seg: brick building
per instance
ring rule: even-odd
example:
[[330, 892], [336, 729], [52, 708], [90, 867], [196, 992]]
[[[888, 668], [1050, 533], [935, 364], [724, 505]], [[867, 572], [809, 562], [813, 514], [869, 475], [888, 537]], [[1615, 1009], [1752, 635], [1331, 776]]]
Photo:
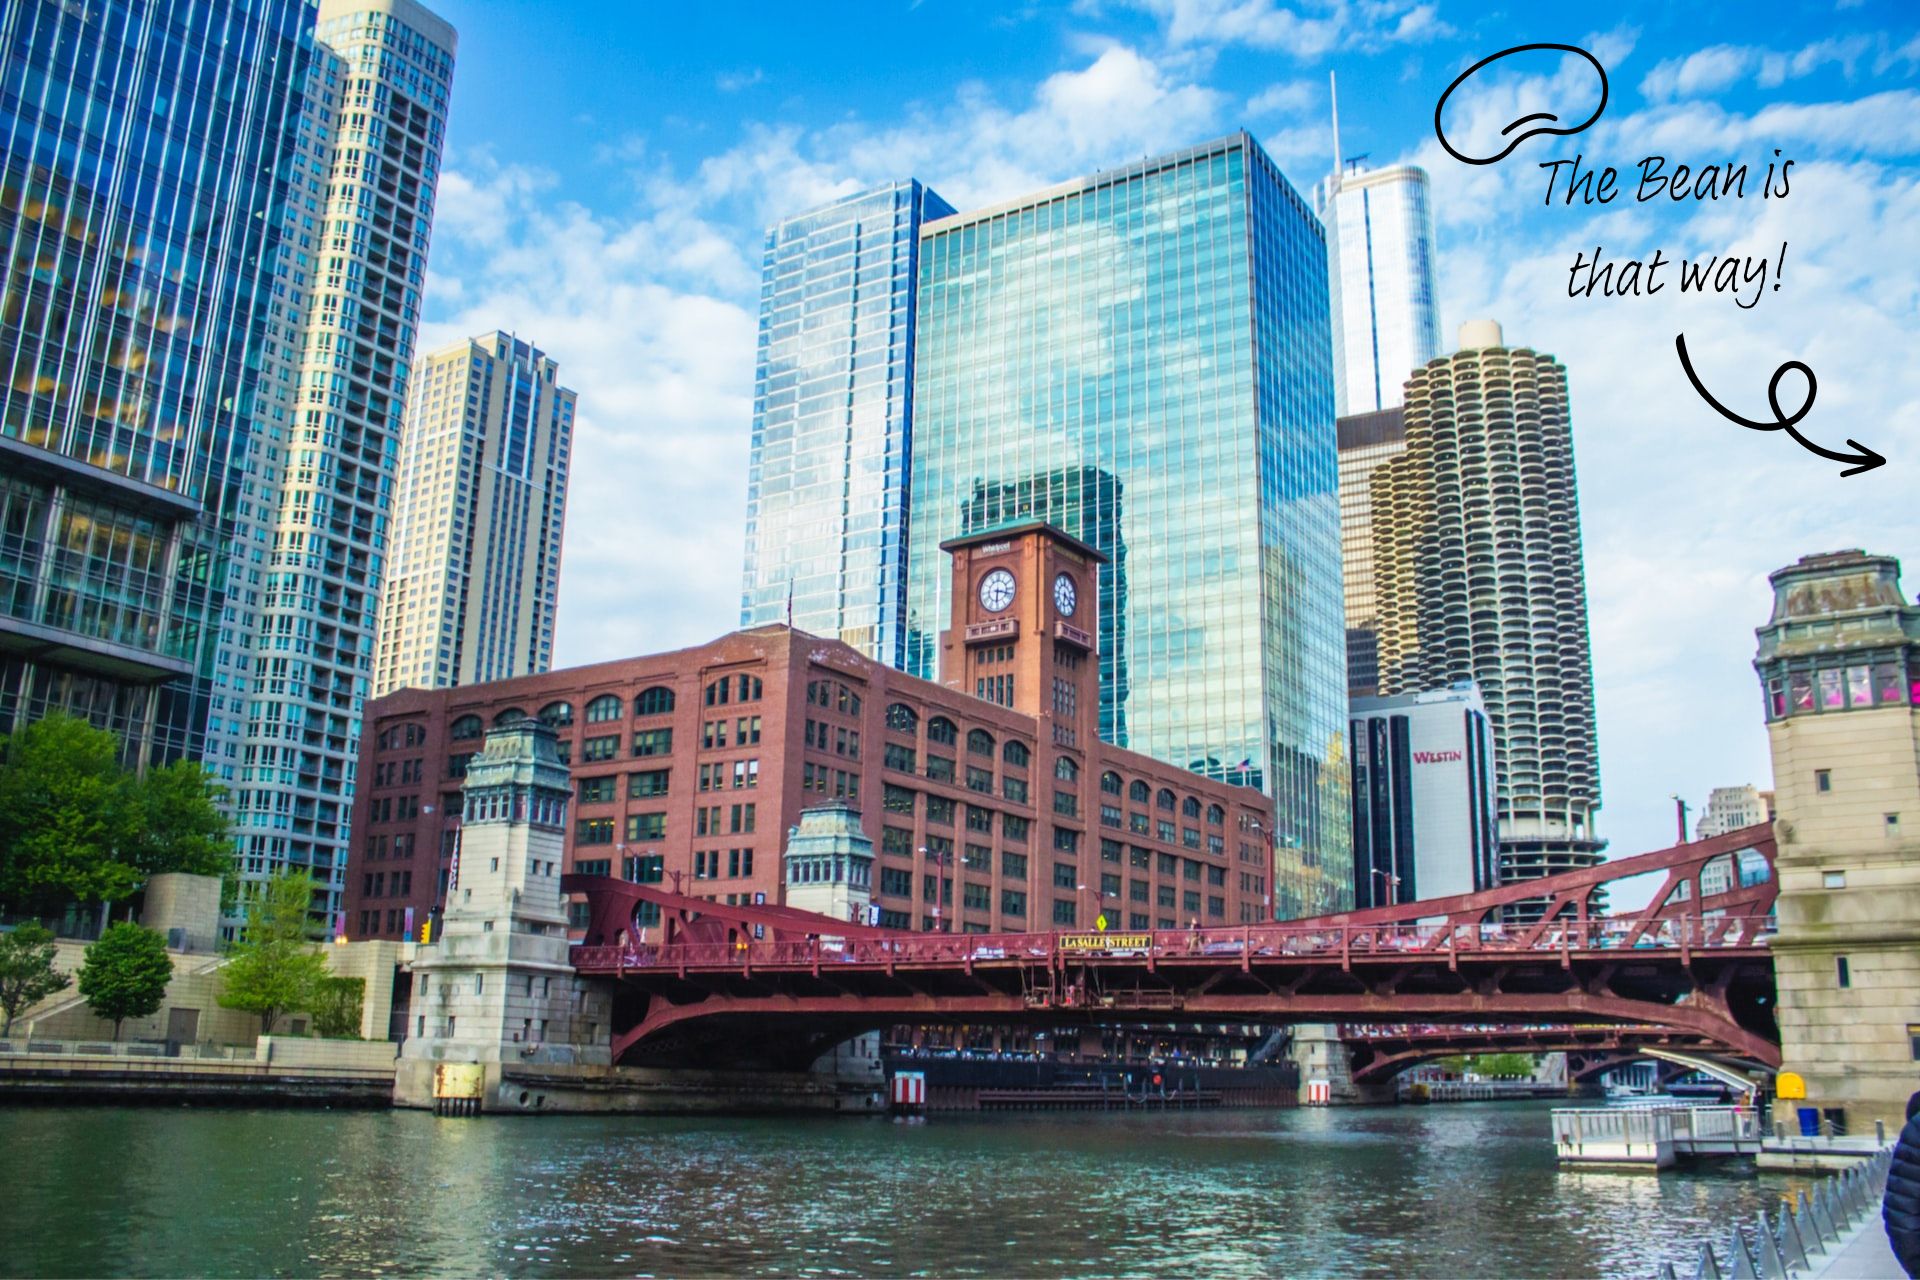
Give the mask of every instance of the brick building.
[[488, 726], [530, 714], [554, 724], [574, 775], [566, 869], [660, 882], [715, 900], [780, 900], [784, 838], [806, 805], [843, 797], [858, 809], [877, 852], [873, 896], [884, 924], [904, 928], [988, 931], [1089, 927], [1099, 906], [1117, 928], [1168, 928], [1253, 922], [1272, 915], [1268, 799], [1107, 744], [1099, 740], [1094, 577], [1101, 553], [1047, 525], [1031, 521], [950, 541], [954, 625], [941, 637], [941, 684], [917, 679], [869, 660], [844, 644], [776, 625], [742, 630], [695, 648], [464, 687], [393, 692], [365, 709], [345, 922], [351, 938], [418, 936], [456, 873], [461, 779]]

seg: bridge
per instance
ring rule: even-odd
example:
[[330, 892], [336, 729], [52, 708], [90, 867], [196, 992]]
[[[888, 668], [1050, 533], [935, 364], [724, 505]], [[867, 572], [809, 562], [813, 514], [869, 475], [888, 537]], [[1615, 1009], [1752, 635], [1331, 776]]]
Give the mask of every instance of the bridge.
[[[586, 935], [570, 954], [577, 970], [615, 984], [613, 1050], [615, 1062], [800, 1068], [854, 1035], [898, 1024], [1121, 1025], [1168, 1020], [1459, 1028], [1445, 1052], [1482, 1051], [1503, 1035], [1556, 1044], [1592, 1023], [1621, 1029], [1593, 1048], [1611, 1055], [1654, 1043], [1759, 1068], [1780, 1063], [1769, 940], [1777, 885], [1771, 828], [1760, 826], [1559, 875], [1478, 893], [1272, 924], [1120, 933], [913, 933], [844, 922], [787, 907], [722, 904], [606, 877], [566, 875], [560, 888], [588, 900]], [[1599, 909], [1610, 884], [1655, 873], [1663, 878], [1645, 910], [1610, 916]], [[1440, 1044], [1393, 1046], [1361, 1066], [1398, 1071]], [[1502, 908], [1545, 900], [1544, 914], [1529, 924], [1506, 923]]]

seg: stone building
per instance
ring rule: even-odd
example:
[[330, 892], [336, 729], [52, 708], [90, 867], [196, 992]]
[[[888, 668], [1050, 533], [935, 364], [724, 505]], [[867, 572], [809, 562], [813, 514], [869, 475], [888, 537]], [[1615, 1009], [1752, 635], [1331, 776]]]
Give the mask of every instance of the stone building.
[[1779, 932], [1773, 941], [1784, 1068], [1805, 1078], [1808, 1105], [1842, 1113], [1849, 1130], [1865, 1133], [1877, 1118], [1897, 1130], [1909, 1095], [1920, 1086], [1920, 806], [1920, 608], [1901, 597], [1898, 561], [1851, 550], [1806, 557], [1772, 574], [1773, 614], [1761, 629], [1755, 665], [1763, 685], [1778, 812]]

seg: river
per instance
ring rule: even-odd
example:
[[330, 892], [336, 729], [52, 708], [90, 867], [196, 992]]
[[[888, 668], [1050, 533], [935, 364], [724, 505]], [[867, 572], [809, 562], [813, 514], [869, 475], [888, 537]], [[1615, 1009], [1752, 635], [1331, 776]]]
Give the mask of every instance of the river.
[[1700, 1237], [1806, 1183], [1721, 1161], [1658, 1175], [1559, 1171], [1552, 1156], [1546, 1103], [1474, 1103], [1418, 1107], [1155, 1114], [937, 1116], [931, 1121], [597, 1117], [436, 1118], [424, 1113], [75, 1108], [0, 1108], [0, 1271], [8, 1275], [899, 1275], [1652, 1276], [1662, 1258], [1691, 1259]]

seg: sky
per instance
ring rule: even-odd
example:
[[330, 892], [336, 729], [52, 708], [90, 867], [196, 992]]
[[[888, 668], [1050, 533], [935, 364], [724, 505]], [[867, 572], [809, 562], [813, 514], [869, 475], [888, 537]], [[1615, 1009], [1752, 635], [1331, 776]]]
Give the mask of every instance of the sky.
[[[1712, 786], [1770, 782], [1752, 635], [1771, 607], [1766, 573], [1805, 554], [1853, 546], [1907, 557], [1909, 596], [1920, 586], [1920, 137], [1920, 13], [1909, 3], [1646, 3], [1508, 8], [1377, 0], [1282, 7], [1267, 0], [1084, 0], [1054, 7], [877, 0], [855, 6], [437, 0], [460, 35], [420, 349], [502, 327], [543, 347], [580, 395], [561, 584], [556, 666], [697, 644], [736, 627], [738, 617], [760, 256], [767, 224], [865, 186], [915, 176], [962, 210], [1246, 127], [1304, 195], [1333, 167], [1327, 73], [1338, 73], [1341, 152], [1426, 168], [1435, 200], [1443, 345], [1468, 318], [1499, 319], [1509, 342], [1553, 353], [1568, 367], [1591, 619], [1604, 805], [1597, 824], [1616, 858], [1671, 843], [1676, 792], [1699, 806]], [[1433, 111], [1450, 82], [1483, 57], [1532, 41], [1580, 45], [1607, 70], [1608, 98], [1598, 121], [1577, 136], [1529, 136], [1498, 164], [1463, 164], [1440, 146]], [[1519, 135], [1500, 128], [1537, 110], [1583, 120], [1598, 100], [1595, 72], [1576, 56], [1541, 51], [1500, 60], [1451, 96], [1443, 122], [1456, 151], [1485, 157]], [[1869, 445], [1887, 464], [1851, 477], [1777, 431], [1751, 431], [1714, 413], [1688, 383], [1674, 351], [1681, 333], [1703, 385], [1735, 413], [1767, 420], [1768, 380], [1789, 359], [1813, 369], [1819, 390], [1797, 430], [1824, 448]], [[1665, 173], [1747, 167], [1742, 196], [1675, 199], [1642, 183], [1650, 155]], [[1627, 296], [1568, 293], [1577, 253], [1611, 262], [1668, 260]], [[1748, 257], [1746, 284], [1682, 292], [1680, 261]], [[1610, 203], [1564, 202], [1567, 165], [1586, 168], [1617, 171]], [[1806, 396], [1796, 373], [1777, 392], [1789, 415]]]

